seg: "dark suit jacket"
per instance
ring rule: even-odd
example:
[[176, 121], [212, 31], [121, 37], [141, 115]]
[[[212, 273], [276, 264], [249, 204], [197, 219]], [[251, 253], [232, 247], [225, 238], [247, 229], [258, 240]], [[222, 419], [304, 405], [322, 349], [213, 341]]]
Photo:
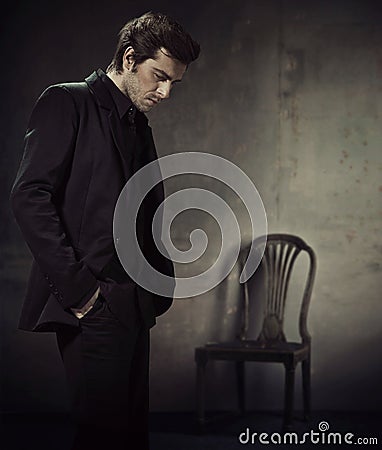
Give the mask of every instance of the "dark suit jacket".
[[[112, 98], [97, 70], [83, 82], [59, 84], [47, 88], [39, 98], [33, 111], [25, 137], [25, 151], [11, 194], [12, 207], [17, 221], [34, 258], [19, 326], [23, 329], [37, 331], [53, 331], [62, 326], [78, 326], [78, 321], [69, 308], [81, 307], [88, 301], [99, 286], [102, 294], [108, 301], [113, 312], [128, 326], [134, 302], [137, 297], [148, 327], [154, 325], [155, 317], [168, 309], [172, 300], [154, 295], [137, 286], [131, 279], [121, 284], [109, 277], [109, 266], [116, 258], [113, 236], [113, 215], [116, 202], [123, 187], [132, 173], [133, 147], [131, 137], [122, 126]], [[144, 114], [136, 112], [136, 137], [140, 142], [146, 163], [155, 160], [157, 156], [150, 128]], [[163, 199], [163, 186], [160, 182], [151, 195], [150, 210], [154, 210]], [[168, 259], [157, 256], [155, 264], [165, 274], [173, 276], [173, 266]]]

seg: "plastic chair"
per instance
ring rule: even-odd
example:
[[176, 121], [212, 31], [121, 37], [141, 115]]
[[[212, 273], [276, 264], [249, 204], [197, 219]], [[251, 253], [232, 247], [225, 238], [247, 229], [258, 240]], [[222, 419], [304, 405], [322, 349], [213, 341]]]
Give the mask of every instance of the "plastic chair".
[[[195, 349], [195, 359], [197, 366], [197, 416], [198, 424], [202, 426], [206, 424], [205, 410], [205, 374], [207, 362], [211, 360], [227, 360], [234, 361], [236, 365], [237, 386], [239, 409], [241, 413], [245, 413], [245, 361], [274, 362], [283, 363], [285, 370], [284, 410], [283, 429], [290, 431], [293, 419], [295, 370], [298, 363], [302, 362], [302, 373], [304, 418], [308, 421], [311, 409], [311, 378], [310, 374], [311, 348], [311, 337], [308, 332], [307, 325], [307, 318], [316, 269], [316, 257], [314, 251], [299, 237], [287, 234], [269, 234], [267, 238], [266, 248], [261, 263], [266, 275], [266, 298], [264, 304], [264, 318], [259, 336], [255, 341], [247, 339], [250, 318], [249, 313], [250, 296], [248, 287], [249, 281], [241, 284], [240, 309], [241, 314], [240, 329], [236, 340], [231, 342], [212, 343]], [[289, 283], [296, 259], [301, 252], [306, 252], [309, 256], [309, 267], [299, 314], [299, 332], [302, 342], [288, 342], [284, 333], [284, 315]], [[243, 269], [249, 248], [240, 253], [239, 262], [239, 268]], [[264, 242], [264, 238], [260, 238], [252, 244]]]

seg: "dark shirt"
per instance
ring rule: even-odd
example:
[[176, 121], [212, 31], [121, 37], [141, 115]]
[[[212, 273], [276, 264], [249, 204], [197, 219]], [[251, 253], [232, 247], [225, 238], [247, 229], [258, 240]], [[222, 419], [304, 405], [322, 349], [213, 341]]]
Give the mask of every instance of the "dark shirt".
[[[136, 121], [138, 120], [138, 116], [144, 116], [143, 113], [139, 112], [132, 102], [129, 97], [122, 93], [120, 89], [116, 85], [105, 73], [102, 69], [98, 69], [97, 73], [105, 84], [113, 100], [121, 122], [122, 128], [126, 129], [126, 138], [130, 143], [130, 147], [128, 150], [131, 155], [131, 165], [132, 173], [135, 173], [144, 163], [144, 156], [142, 149], [142, 145], [139, 138], [137, 140], [136, 131]], [[127, 137], [128, 132], [130, 133], [129, 140]]]
[[105, 84], [111, 95], [116, 106], [120, 119], [124, 117], [126, 113], [134, 118], [136, 112], [136, 108], [133, 104], [128, 96], [124, 95], [116, 85], [105, 73], [102, 69], [98, 69], [98, 73], [100, 77]]
[[[131, 153], [131, 170], [133, 174], [144, 165], [145, 161], [143, 138], [140, 133], [144, 134], [147, 126], [147, 121], [142, 119], [145, 115], [138, 111], [128, 96], [124, 95], [111, 79], [102, 70], [98, 70], [98, 74], [106, 86], [111, 95], [116, 106], [122, 127], [126, 130], [127, 151]], [[103, 275], [117, 283], [122, 289], [134, 283], [128, 275], [122, 266], [116, 252], [113, 257], [103, 271]], [[144, 235], [151, 234], [151, 220], [147, 220], [145, 201], [144, 201], [138, 214], [136, 228], [138, 242], [143, 250]], [[143, 299], [138, 302], [138, 297], [135, 297], [133, 301], [142, 314], [142, 318], [146, 317], [151, 318], [155, 315], [152, 303], [150, 299]], [[145, 124], [142, 129], [142, 125], [135, 126], [138, 121]], [[146, 292], [140, 291], [140, 295], [146, 296]], [[151, 321], [147, 326], [152, 326]]]
[[[97, 73], [106, 86], [113, 100], [120, 119], [122, 128], [126, 130], [126, 147], [128, 151], [132, 155], [131, 160], [131, 165], [132, 173], [136, 172], [142, 165], [141, 161], [142, 151], [140, 140], [136, 138], [136, 128], [134, 122], [137, 114], [137, 110], [128, 96], [122, 93], [115, 83], [110, 79], [102, 69], [98, 69]], [[123, 268], [116, 253], [112, 259], [104, 270], [104, 275], [119, 283], [122, 287], [126, 283], [131, 283], [132, 281]], [[137, 229], [138, 239], [141, 243], [144, 224], [143, 209], [139, 216], [139, 224]], [[133, 139], [132, 134], [135, 136]], [[129, 132], [130, 136], [128, 137]]]

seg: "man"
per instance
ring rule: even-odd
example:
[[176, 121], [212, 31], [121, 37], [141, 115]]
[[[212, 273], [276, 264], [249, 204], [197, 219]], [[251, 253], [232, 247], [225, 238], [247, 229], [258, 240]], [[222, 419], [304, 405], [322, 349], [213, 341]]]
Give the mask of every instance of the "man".
[[[120, 192], [131, 175], [141, 167], [157, 158], [150, 127], [144, 114], [170, 95], [171, 87], [181, 80], [188, 65], [199, 56], [199, 45], [173, 20], [162, 14], [148, 13], [127, 23], [121, 30], [115, 55], [106, 73], [99, 69], [82, 82], [59, 84], [45, 90], [35, 105], [26, 134], [24, 155], [11, 194], [13, 211], [34, 259], [19, 326], [26, 331], [55, 331], [73, 400], [73, 411], [78, 427], [73, 449], [80, 450], [102, 448], [148, 450], [148, 378], [149, 328], [155, 324], [155, 317], [169, 309], [172, 300], [152, 294], [136, 285], [123, 269], [117, 257], [113, 241], [113, 213]], [[174, 274], [171, 262], [155, 250], [151, 234], [151, 220], [158, 206], [163, 200], [163, 185], [159, 184], [148, 195], [138, 216], [137, 233], [145, 255], [156, 269], [170, 276]]]

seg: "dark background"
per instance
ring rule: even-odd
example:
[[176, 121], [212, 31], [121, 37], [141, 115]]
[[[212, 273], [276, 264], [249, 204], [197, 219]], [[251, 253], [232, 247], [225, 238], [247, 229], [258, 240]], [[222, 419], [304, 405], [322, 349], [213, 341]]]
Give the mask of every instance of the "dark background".
[[[149, 114], [160, 155], [184, 151], [206, 151], [228, 158], [244, 170], [255, 183], [263, 199], [268, 217], [270, 232], [288, 232], [300, 235], [317, 251], [319, 264], [309, 321], [313, 342], [313, 400], [315, 409], [370, 412], [382, 409], [381, 323], [382, 311], [381, 293], [382, 95], [382, 2], [372, 1], [234, 0], [180, 2], [178, 1], [64, 1], [13, 2], [2, 10], [1, 139], [0, 239], [1, 257], [1, 402], [3, 412], [64, 412], [69, 407], [63, 373], [53, 334], [32, 334], [16, 330], [31, 258], [9, 209], [8, 196], [22, 153], [22, 141], [28, 118], [36, 98], [49, 84], [81, 80], [98, 67], [106, 68], [113, 54], [118, 30], [130, 18], [150, 10], [168, 13], [180, 21], [202, 46], [201, 58], [188, 71], [181, 86], [176, 87], [171, 100]], [[152, 411], [191, 411], [194, 407], [194, 371], [193, 348], [207, 341], [233, 335], [235, 301], [226, 295], [234, 292], [237, 279], [233, 275], [219, 288], [197, 298], [177, 301], [152, 332], [151, 407]], [[249, 388], [255, 393], [249, 403], [250, 408], [275, 410], [282, 408], [282, 367], [253, 365], [249, 369]], [[209, 372], [210, 393], [207, 407], [229, 409], [234, 403], [233, 372], [230, 366], [223, 363], [212, 366]], [[290, 293], [297, 293], [303, 272], [298, 272], [297, 280]], [[190, 223], [189, 218], [178, 224], [179, 229]], [[175, 189], [180, 181], [174, 181], [167, 189]], [[291, 335], [296, 331], [289, 320]], [[178, 241], [185, 240], [179, 230]]]

